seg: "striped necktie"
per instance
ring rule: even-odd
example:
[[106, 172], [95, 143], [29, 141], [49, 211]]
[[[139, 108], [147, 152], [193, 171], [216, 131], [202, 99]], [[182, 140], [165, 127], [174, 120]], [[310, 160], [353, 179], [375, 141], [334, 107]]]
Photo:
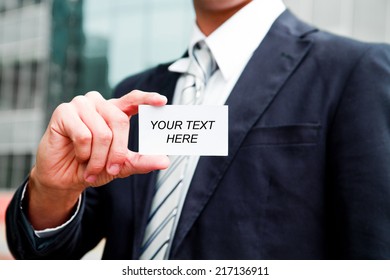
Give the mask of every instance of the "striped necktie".
[[[169, 247], [172, 241], [174, 228], [178, 214], [179, 203], [182, 198], [182, 187], [189, 159], [189, 156], [170, 156], [171, 164], [169, 168], [159, 172], [159, 176], [155, 188], [154, 195], [142, 245], [140, 259], [168, 259]], [[202, 104], [204, 89], [207, 81], [217, 68], [216, 63], [209, 49], [203, 40], [195, 44], [190, 57], [191, 61], [185, 78], [185, 84], [183, 88], [179, 104], [186, 105]]]

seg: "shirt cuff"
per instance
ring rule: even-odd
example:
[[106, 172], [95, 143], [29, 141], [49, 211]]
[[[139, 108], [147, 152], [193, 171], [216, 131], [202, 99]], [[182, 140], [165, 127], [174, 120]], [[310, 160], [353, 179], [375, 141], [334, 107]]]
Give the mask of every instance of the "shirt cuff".
[[[34, 230], [34, 234], [39, 238], [44, 238], [51, 237], [62, 231], [68, 224], [72, 222], [79, 212], [79, 211], [81, 204], [82, 199], [82, 195], [80, 194], [78, 201], [77, 207], [74, 213], [69, 220], [64, 223], [61, 225], [54, 228], [49, 228], [41, 230]], [[26, 183], [23, 190], [21, 198], [21, 210], [23, 211], [22, 203], [24, 198], [28, 183], [26, 181]]]

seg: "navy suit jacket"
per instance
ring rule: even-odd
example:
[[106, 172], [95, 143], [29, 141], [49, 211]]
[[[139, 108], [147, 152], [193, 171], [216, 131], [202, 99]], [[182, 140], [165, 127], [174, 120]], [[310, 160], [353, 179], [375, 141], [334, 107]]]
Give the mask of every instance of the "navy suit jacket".
[[[388, 45], [362, 43], [323, 32], [305, 24], [286, 11], [277, 20], [253, 55], [227, 100], [229, 107], [229, 155], [225, 157], [201, 157], [188, 193], [173, 242], [170, 259], [390, 259], [390, 49]], [[83, 202], [79, 213], [69, 226], [56, 236], [39, 239], [35, 237], [20, 207], [20, 188], [16, 193], [7, 213], [7, 235], [11, 250], [17, 258], [79, 258], [106, 237], [103, 259], [138, 259], [157, 172], [113, 181], [105, 187], [89, 189], [83, 194]], [[116, 97], [135, 89], [158, 92], [172, 99], [178, 75], [167, 70], [168, 64], [159, 66], [125, 80], [115, 90]], [[137, 151], [137, 116], [131, 119], [130, 148]]]

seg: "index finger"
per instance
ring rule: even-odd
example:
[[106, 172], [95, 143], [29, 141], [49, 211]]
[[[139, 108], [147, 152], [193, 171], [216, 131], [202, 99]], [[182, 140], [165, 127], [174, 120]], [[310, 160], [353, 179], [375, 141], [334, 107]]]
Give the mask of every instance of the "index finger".
[[134, 90], [129, 93], [117, 99], [112, 99], [108, 100], [122, 111], [128, 115], [129, 117], [138, 113], [138, 106], [141, 105], [163, 106], [168, 102], [166, 97], [155, 92], [147, 92], [138, 90]]

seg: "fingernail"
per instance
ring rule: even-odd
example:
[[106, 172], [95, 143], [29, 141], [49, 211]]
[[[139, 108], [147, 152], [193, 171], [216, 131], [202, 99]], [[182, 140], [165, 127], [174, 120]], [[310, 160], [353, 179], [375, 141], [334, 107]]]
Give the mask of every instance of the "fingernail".
[[95, 175], [90, 175], [88, 176], [87, 176], [85, 180], [87, 181], [85, 182], [92, 183], [96, 182], [97, 178], [97, 176]]
[[118, 164], [111, 164], [113, 165], [109, 166], [108, 171], [108, 173], [112, 174], [110, 175], [115, 175], [119, 174], [120, 170], [120, 165]]

